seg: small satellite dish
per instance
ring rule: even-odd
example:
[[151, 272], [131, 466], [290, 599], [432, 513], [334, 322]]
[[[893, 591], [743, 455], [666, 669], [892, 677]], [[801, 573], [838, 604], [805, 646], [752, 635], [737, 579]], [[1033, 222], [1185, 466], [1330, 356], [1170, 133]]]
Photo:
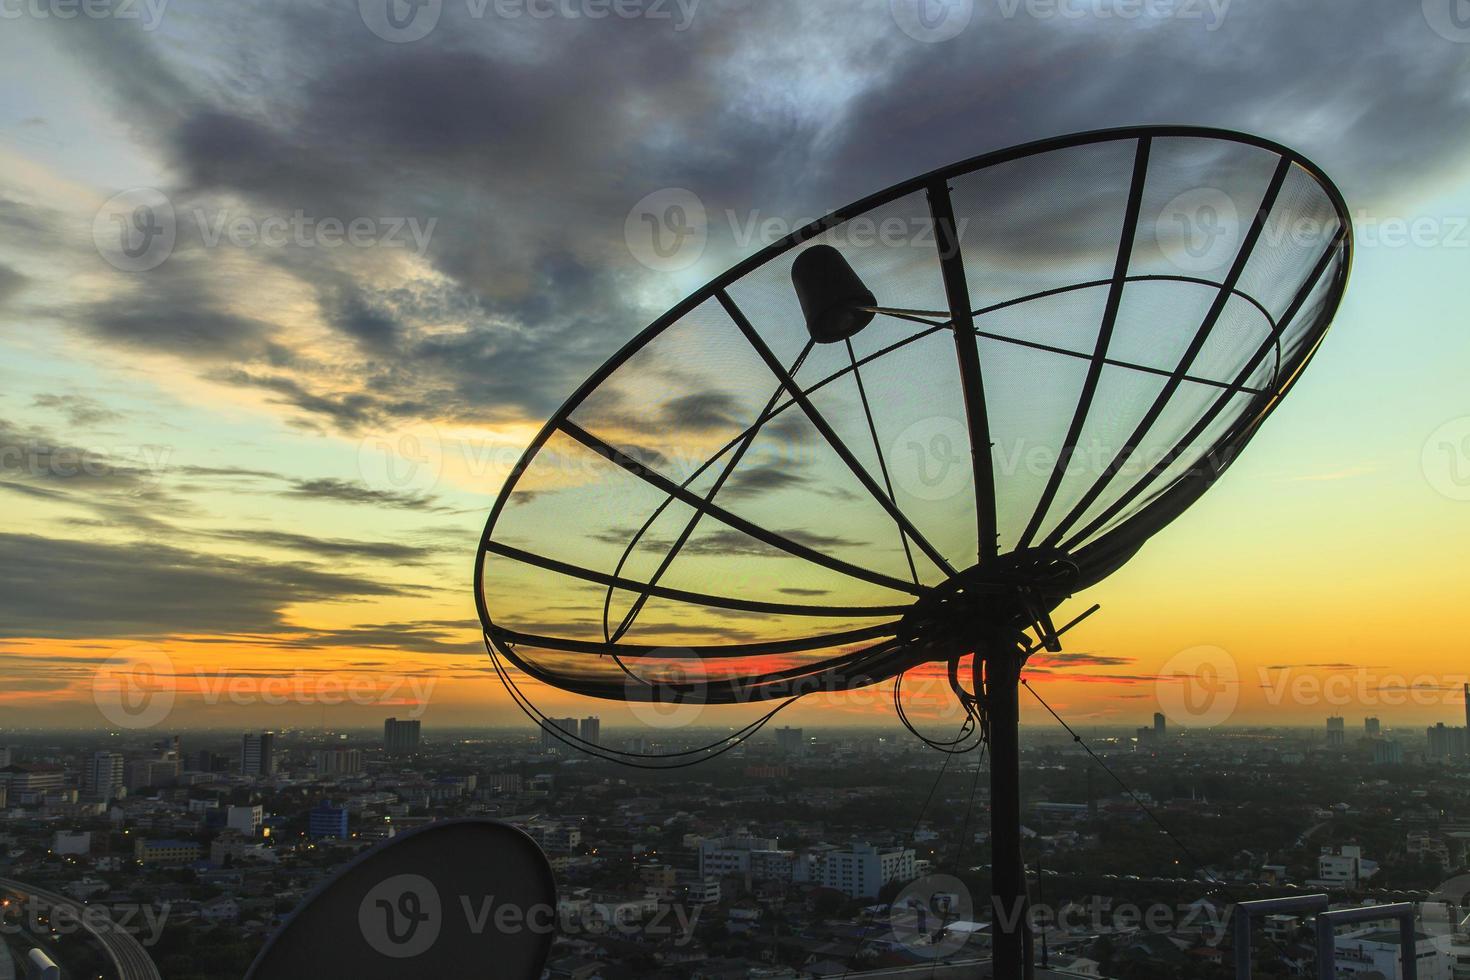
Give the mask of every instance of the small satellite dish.
[[[1110, 575], [1216, 482], [1299, 377], [1331, 323], [1350, 272], [1350, 220], [1341, 195], [1319, 168], [1284, 146], [1240, 133], [1188, 127], [1145, 127], [1084, 133], [990, 153], [899, 184], [806, 226], [725, 272], [660, 317], [590, 377], [535, 437], [493, 504], [476, 560], [475, 593], [489, 653], [517, 703], [544, 723], [509, 668], [571, 693], [629, 702], [724, 704], [770, 701], [878, 684], [925, 664], [941, 663], [991, 751], [996, 897], [1023, 900], [1016, 738], [1019, 669], [1034, 649], [1059, 649], [1058, 604]], [[1019, 932], [996, 935], [997, 968], [1022, 956]], [[595, 754], [633, 761], [552, 727], [550, 734]], [[671, 765], [703, 757], [690, 750], [663, 757]]]
[[556, 895], [550, 864], [531, 838], [512, 826], [484, 818], [442, 821], [402, 834], [364, 853], [311, 895], [270, 940], [250, 968], [246, 980], [320, 980], [324, 977], [349, 977], [359, 980], [396, 980], [405, 976], [476, 977], [537, 980], [542, 974], [556, 927]]

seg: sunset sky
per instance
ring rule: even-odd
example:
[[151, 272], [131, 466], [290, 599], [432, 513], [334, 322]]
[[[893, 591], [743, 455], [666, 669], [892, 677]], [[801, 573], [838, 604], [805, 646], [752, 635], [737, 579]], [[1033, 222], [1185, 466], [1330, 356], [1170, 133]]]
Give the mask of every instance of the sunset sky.
[[[1112, 578], [1062, 608], [1103, 605], [1034, 676], [1055, 708], [1086, 725], [1142, 725], [1186, 683], [1224, 684], [1237, 707], [1201, 723], [1318, 725], [1331, 713], [1409, 727], [1463, 721], [1470, 652], [1463, 623], [1470, 520], [1470, 30], [1457, 30], [1446, 0], [1390, 4], [1242, 0], [1121, 15], [1112, 3], [936, 2], [921, 19], [907, 0], [859, 2], [837, 17], [826, 4], [723, 0], [645, 5], [642, 18], [533, 17], [522, 7], [443, 0], [411, 41], [373, 2], [221, 4], [175, 0], [68, 19], [10, 6], [0, 26], [0, 727], [107, 727], [120, 664], [155, 664], [173, 705], [158, 727], [374, 726], [393, 713], [436, 726], [520, 723], [482, 650], [469, 577], [484, 517], [517, 454], [580, 380], [669, 305], [766, 241], [758, 227], [789, 228], [911, 175], [995, 148], [1072, 131], [1149, 122], [1241, 128], [1298, 149], [1332, 176], [1347, 199], [1357, 231], [1354, 273], [1335, 325], [1303, 379], [1219, 485]], [[651, 194], [703, 210], [704, 247], [673, 262], [638, 246], [636, 212]], [[885, 695], [795, 706], [788, 722], [895, 725]], [[119, 234], [167, 201], [169, 253], [121, 254]], [[628, 722], [620, 708], [531, 687], [544, 710]], [[707, 709], [699, 724], [743, 723], [750, 711]]]

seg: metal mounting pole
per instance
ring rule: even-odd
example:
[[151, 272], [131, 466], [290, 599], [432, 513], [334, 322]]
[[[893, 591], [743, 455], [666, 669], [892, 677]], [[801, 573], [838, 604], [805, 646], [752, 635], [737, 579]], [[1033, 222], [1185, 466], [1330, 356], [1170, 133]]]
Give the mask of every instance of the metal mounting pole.
[[1021, 849], [1019, 762], [1019, 685], [1022, 649], [1015, 640], [1001, 633], [990, 633], [976, 649], [975, 663], [977, 691], [984, 690], [990, 741], [993, 973], [995, 980], [1029, 980], [1033, 976], [1030, 955], [1027, 891]]

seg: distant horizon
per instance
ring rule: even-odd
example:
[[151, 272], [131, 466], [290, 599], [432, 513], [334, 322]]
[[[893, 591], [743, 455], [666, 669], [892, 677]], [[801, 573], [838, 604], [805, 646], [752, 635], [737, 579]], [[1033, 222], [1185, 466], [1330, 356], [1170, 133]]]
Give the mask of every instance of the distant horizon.
[[[238, 737], [247, 733], [267, 731], [282, 735], [371, 734], [381, 737], [381, 723], [377, 726], [367, 725], [320, 728], [263, 725], [240, 727], [175, 727], [143, 732], [104, 728], [72, 727], [0, 727], [0, 748], [7, 736], [20, 735], [69, 734], [155, 740], [174, 735], [195, 734]], [[1217, 733], [1280, 732], [1326, 732], [1325, 724], [1229, 724], [1209, 728], [1167, 727], [1168, 735], [1184, 734], [1201, 736]], [[901, 741], [914, 739], [900, 728], [892, 728], [876, 722], [843, 725], [814, 723], [783, 725], [772, 724], [753, 737], [788, 727], [805, 731], [886, 733]], [[671, 739], [682, 735], [709, 732], [726, 732], [738, 729], [737, 725], [694, 725], [676, 730], [654, 730], [633, 725], [604, 725], [601, 734], [617, 733], [654, 739]], [[540, 728], [528, 722], [522, 725], [423, 725], [422, 733], [516, 733], [534, 736]], [[1151, 725], [1099, 724], [1074, 725], [1089, 732], [1115, 732], [1131, 735]], [[1383, 722], [1382, 731], [1422, 731], [1435, 725], [1419, 726], [1395, 725]], [[1047, 729], [1044, 724], [1022, 722], [1020, 730], [1034, 732]], [[1361, 725], [1346, 728], [1348, 738], [1364, 735]], [[1068, 734], [1058, 726], [1051, 726], [1061, 738]], [[1465, 727], [1463, 723], [1446, 727]]]

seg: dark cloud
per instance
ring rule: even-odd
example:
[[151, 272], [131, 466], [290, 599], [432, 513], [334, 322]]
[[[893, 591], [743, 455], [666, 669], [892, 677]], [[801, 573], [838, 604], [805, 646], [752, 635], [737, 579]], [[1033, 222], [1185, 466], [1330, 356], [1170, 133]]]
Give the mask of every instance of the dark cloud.
[[157, 482], [169, 449], [161, 446], [134, 446], [122, 451], [104, 447], [89, 447], [61, 441], [42, 428], [20, 428], [0, 418], [0, 475], [14, 482], [60, 494], [81, 494], [95, 499], [100, 495], [123, 496], [137, 499], [149, 497], [157, 504], [165, 501]]
[[34, 397], [32, 401], [33, 406], [53, 410], [61, 414], [70, 425], [81, 427], [94, 426], [100, 423], [119, 420], [123, 417], [120, 413], [108, 408], [96, 399], [79, 395], [64, 395], [42, 394]]
[[478, 624], [468, 623], [447, 623], [443, 621], [417, 621], [368, 624], [329, 630], [317, 630], [291, 641], [291, 645], [313, 648], [320, 647], [352, 647], [379, 648], [424, 653], [474, 655], [483, 654], [482, 640], [472, 639], [467, 642], [454, 639], [454, 632], [472, 628]]
[[[799, 463], [794, 461], [783, 463], [773, 463], [736, 469], [721, 490], [721, 496], [739, 499], [756, 497], [785, 490], [799, 489], [833, 499], [848, 500], [858, 500], [860, 495], [842, 486], [825, 485], [819, 478], [804, 475], [794, 470]], [[852, 480], [845, 469], [837, 478], [845, 482]]]
[[374, 306], [358, 290], [347, 290], [345, 294], [337, 299], [333, 314], [333, 324], [340, 331], [356, 339], [366, 352], [392, 352], [401, 329], [395, 317]]
[[447, 509], [436, 503], [431, 495], [419, 492], [375, 489], [362, 484], [331, 478], [295, 480], [289, 489], [280, 492], [286, 495], [327, 501], [428, 511], [442, 511]]
[[26, 252], [33, 252], [60, 245], [62, 217], [55, 211], [0, 196], [0, 230], [8, 243], [22, 245]]
[[244, 192], [270, 204], [299, 204], [305, 200], [321, 201], [323, 193], [336, 198], [353, 178], [350, 172], [345, 174], [330, 156], [314, 152], [306, 132], [300, 142], [267, 123], [243, 117], [221, 109], [205, 108], [193, 114], [172, 131], [172, 149], [191, 191], [222, 190]]
[[[720, 215], [811, 216], [923, 170], [1019, 141], [1115, 124], [1184, 121], [1252, 130], [1296, 145], [1327, 167], [1352, 196], [1369, 205], [1457, 167], [1470, 138], [1470, 107], [1460, 83], [1470, 51], [1433, 35], [1416, 5], [1377, 4], [1346, 19], [1322, 0], [1228, 4], [1224, 20], [1008, 17], [998, 0], [981, 0], [969, 29], [945, 44], [920, 44], [897, 29], [885, 2], [863, 3], [838, 19], [813, 5], [763, 4], [740, 10], [702, 3], [685, 31], [663, 21], [470, 18], [463, 5], [446, 4], [438, 30], [415, 44], [387, 45], [364, 28], [353, 4], [222, 8], [209, 16], [223, 42], [185, 60], [149, 35], [83, 19], [51, 25], [150, 153], [160, 148], [177, 173], [174, 202], [326, 216], [437, 219], [421, 267], [390, 267], [380, 250], [297, 250], [253, 257], [317, 299], [310, 318], [353, 345], [352, 357], [327, 363], [309, 354], [268, 303], [239, 306], [227, 294], [250, 290], [255, 267], [227, 265], [186, 235], [176, 255], [116, 300], [66, 312], [68, 320], [117, 346], [160, 348], [200, 362], [211, 378], [273, 392], [281, 406], [324, 427], [347, 429], [408, 414], [480, 422], [549, 414], [585, 374], [660, 311], [668, 299], [667, 280], [635, 264], [622, 240], [623, 221], [638, 198], [664, 186], [694, 190], [712, 217], [710, 268], [752, 250], [721, 227]], [[1087, 203], [1063, 213], [1001, 181], [1008, 204], [994, 217], [1056, 237], [1058, 228], [1081, 234], [1098, 215]], [[681, 427], [728, 424], [731, 405], [717, 391], [681, 396], [672, 409]], [[54, 238], [57, 224], [26, 204], [0, 200], [0, 226]], [[268, 51], [293, 72], [266, 72], [253, 51]], [[1049, 196], [1060, 173], [1026, 177]], [[1341, 71], [1342, 51], [1354, 52], [1354, 72]]]
[[[721, 528], [699, 535], [685, 545], [692, 553], [720, 555], [789, 556], [737, 530]], [[829, 552], [835, 548], [863, 548], [867, 542], [843, 536], [823, 534], [800, 529], [774, 529], [774, 533], [796, 543], [818, 551]]]
[[231, 312], [209, 295], [210, 289], [163, 270], [182, 265], [172, 260], [155, 271], [157, 278], [132, 289], [128, 294], [89, 306], [76, 315], [80, 324], [108, 342], [124, 347], [151, 349], [194, 360], [211, 361], [231, 361], [264, 357], [273, 328], [265, 321]]
[[208, 532], [208, 536], [213, 538], [301, 552], [325, 559], [342, 558], [410, 564], [421, 564], [433, 554], [433, 549], [390, 542], [378, 542], [322, 537], [286, 531], [258, 529], [231, 529]]
[[23, 289], [28, 280], [25, 276], [6, 265], [0, 263], [0, 304], [6, 303]]
[[1100, 667], [1105, 666], [1123, 666], [1134, 662], [1136, 658], [1104, 655], [1092, 653], [1067, 651], [1055, 653], [1040, 651], [1031, 656], [1027, 662], [1029, 670], [1035, 667], [1061, 667], [1084, 666]]
[[[681, 552], [695, 555], [773, 557], [797, 560], [785, 552], [768, 545], [738, 530], [722, 527], [711, 519], [706, 523], [701, 523], [695, 534], [684, 544]], [[775, 529], [774, 533], [819, 552], [839, 548], [862, 548], [866, 542], [842, 536], [822, 534], [800, 529]], [[646, 535], [639, 540], [639, 548], [652, 553], [668, 552], [673, 546], [672, 539]], [[591, 536], [597, 541], [624, 547], [632, 535], [616, 532], [602, 532]], [[809, 594], [804, 589], [791, 594]], [[811, 594], [822, 594], [820, 590], [809, 590]]]
[[370, 422], [380, 421], [387, 417], [382, 401], [367, 393], [358, 392], [340, 393], [313, 392], [295, 378], [279, 375], [257, 375], [245, 370], [236, 369], [214, 372], [208, 375], [211, 379], [236, 386], [253, 388], [271, 392], [279, 397], [271, 399], [274, 403], [290, 405], [315, 417], [324, 417], [342, 431], [351, 432]]
[[[1070, 23], [1001, 16], [1001, 0], [980, 0], [970, 29], [950, 44], [912, 46], [899, 34], [882, 46], [887, 75], [846, 106], [850, 121], [831, 151], [831, 160], [865, 159], [861, 168], [829, 173], [854, 193], [987, 150], [1074, 131], [1144, 123], [1189, 123], [1247, 130], [1293, 145], [1333, 173], [1349, 194], [1381, 199], [1401, 187], [1405, 174], [1441, 174], [1465, 154], [1470, 133], [1470, 107], [1461, 84], [1444, 84], [1444, 78], [1464, 75], [1467, 49], [1431, 32], [1419, 5], [1373, 5], [1351, 18], [1336, 17], [1327, 3], [1232, 3], [1213, 31], [1200, 20], [1177, 18], [1146, 23], [1122, 18], [1086, 18]], [[1353, 72], [1341, 71], [1345, 51], [1354, 52]], [[885, 139], [870, 139], [874, 126], [881, 127]]]
[[228, 466], [219, 467], [190, 464], [177, 466], [177, 471], [182, 475], [207, 478], [218, 477], [243, 477], [265, 479], [287, 480], [288, 478], [279, 472], [242, 467]]
[[773, 464], [735, 470], [721, 490], [721, 497], [744, 498], [760, 496], [766, 493], [807, 486], [810, 482], [807, 478], [792, 471], [790, 467]]
[[735, 428], [743, 429], [751, 421], [744, 418], [747, 413], [743, 400], [730, 393], [715, 391], [702, 391], [670, 399], [663, 407], [662, 414], [667, 425], [680, 430], [697, 432]]
[[305, 602], [358, 600], [367, 597], [409, 594], [410, 590], [368, 578], [323, 570], [313, 565], [208, 555], [154, 543], [110, 544], [0, 533], [0, 635], [33, 637], [154, 636], [185, 633], [271, 633], [291, 630], [283, 619], [286, 607]]
[[8, 491], [41, 499], [57, 501], [64, 501], [69, 499], [69, 495], [60, 491], [31, 486], [13, 481], [5, 480], [0, 480], [0, 487]]

